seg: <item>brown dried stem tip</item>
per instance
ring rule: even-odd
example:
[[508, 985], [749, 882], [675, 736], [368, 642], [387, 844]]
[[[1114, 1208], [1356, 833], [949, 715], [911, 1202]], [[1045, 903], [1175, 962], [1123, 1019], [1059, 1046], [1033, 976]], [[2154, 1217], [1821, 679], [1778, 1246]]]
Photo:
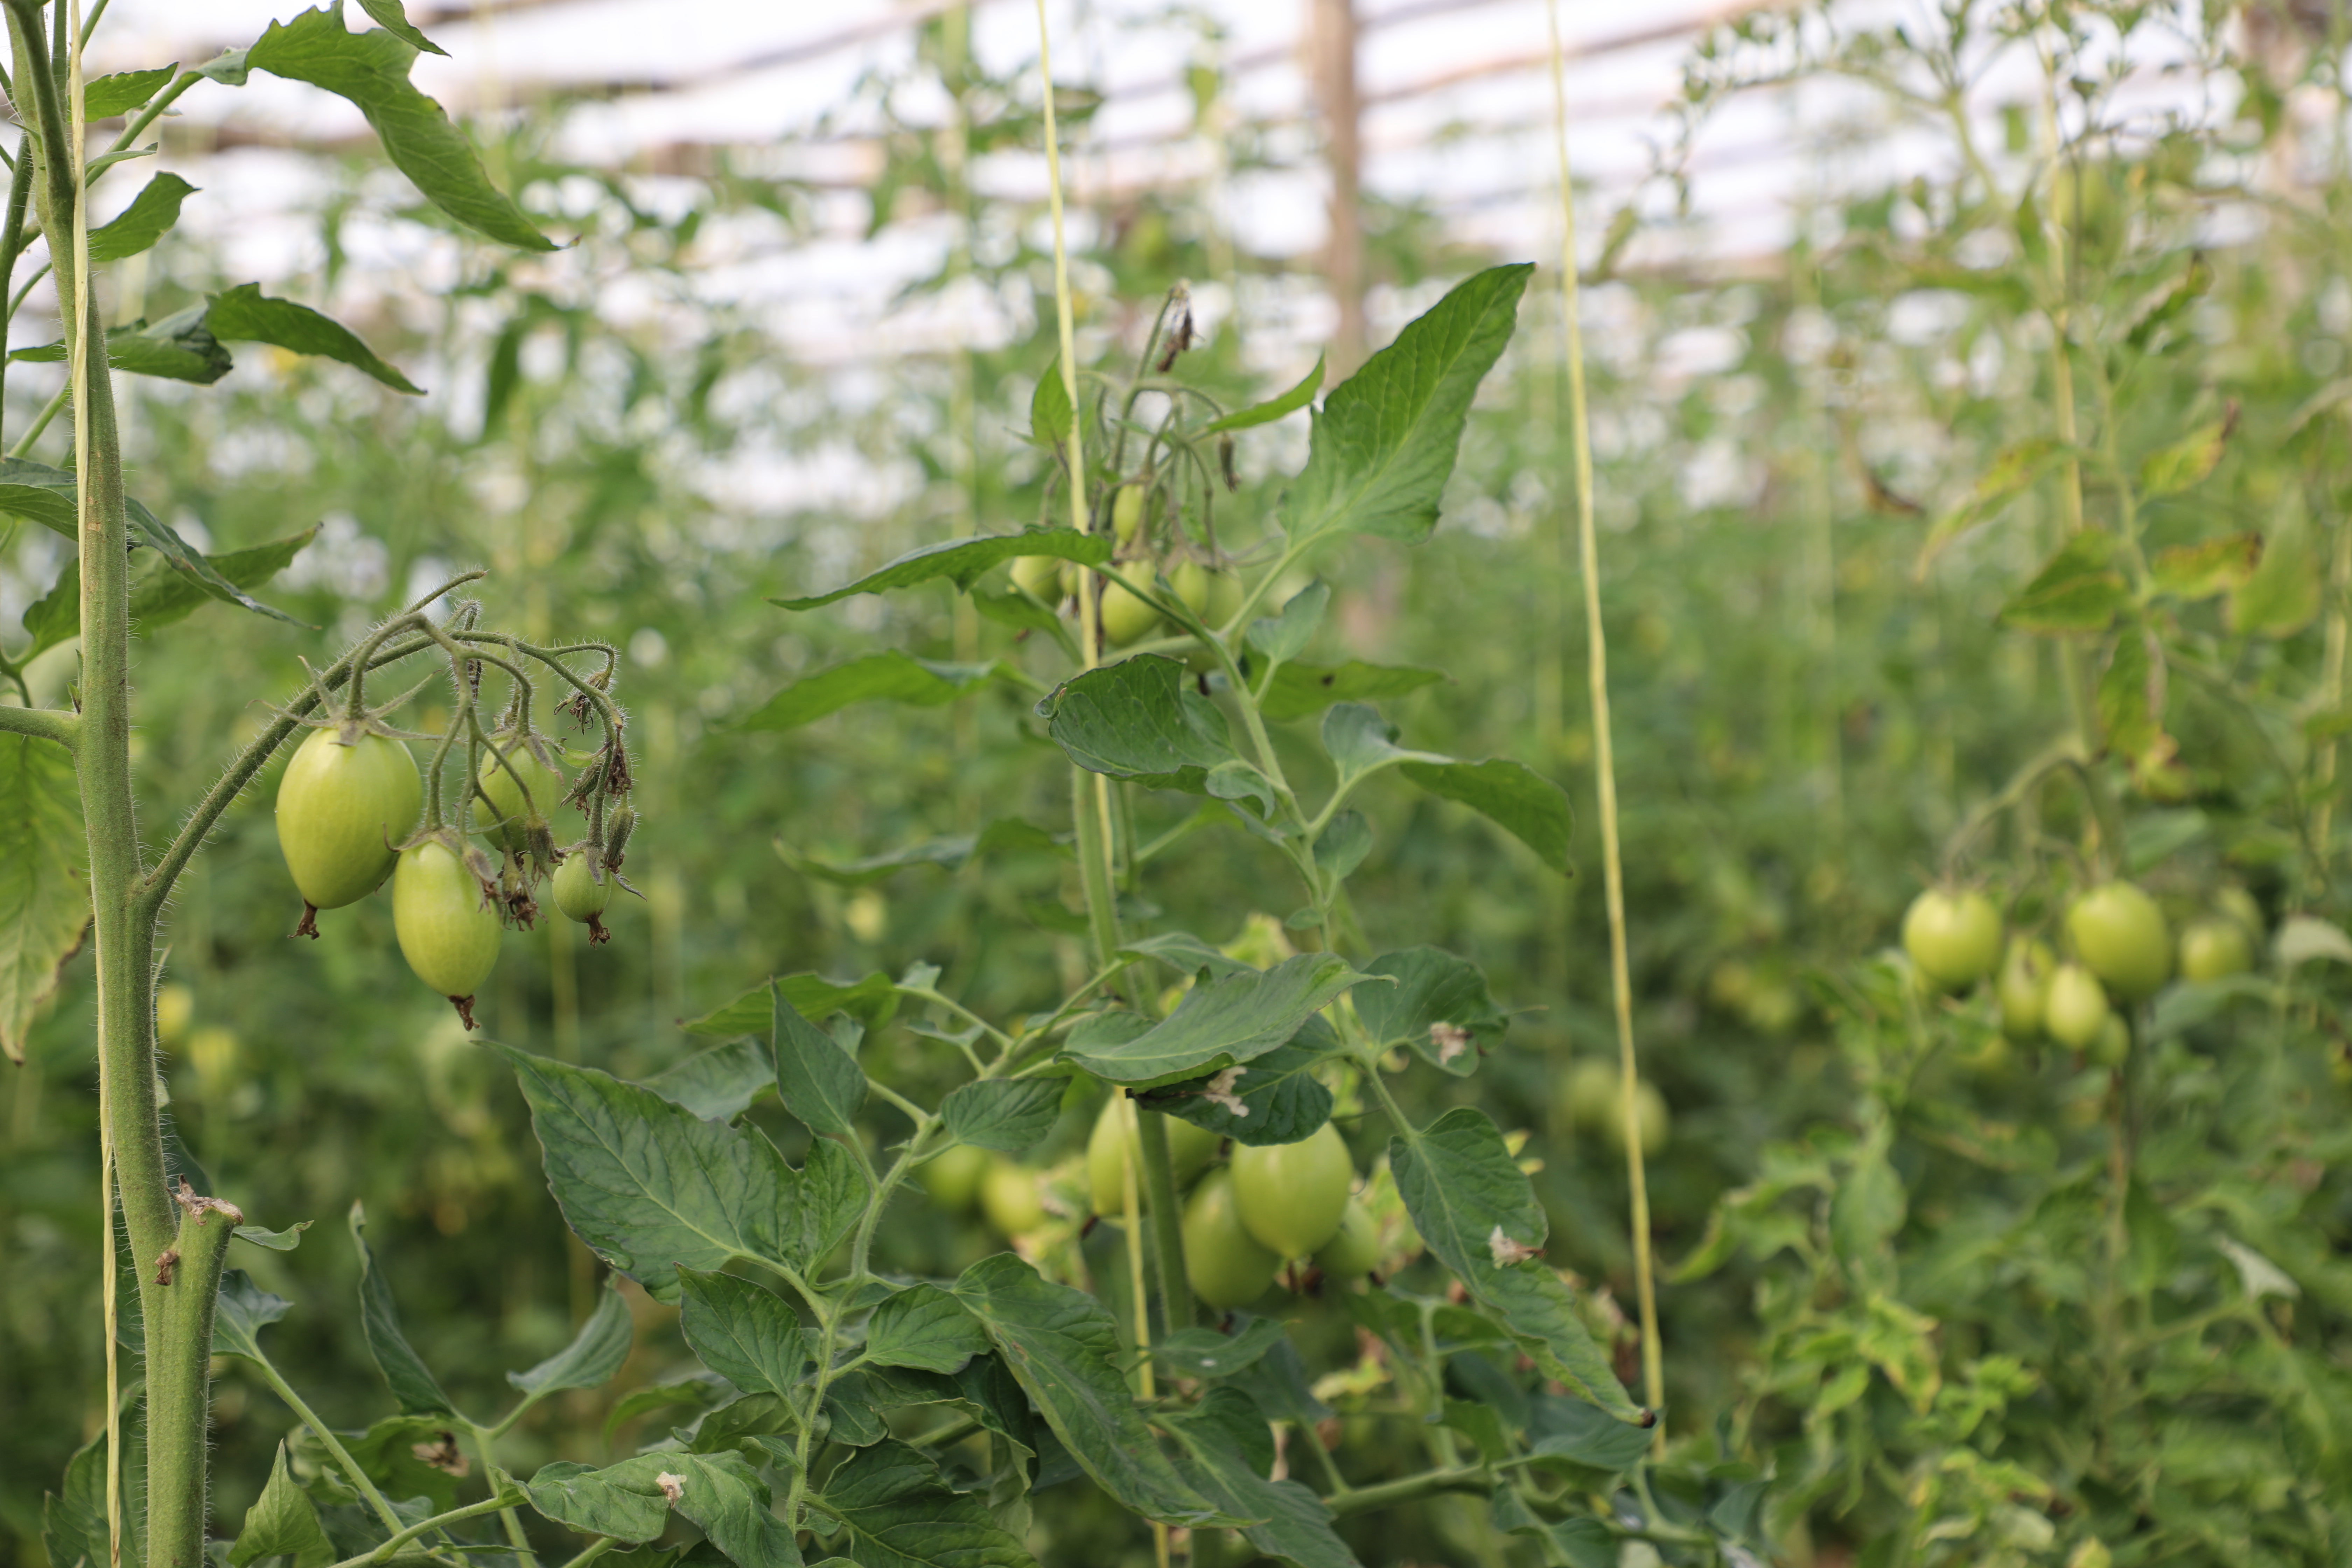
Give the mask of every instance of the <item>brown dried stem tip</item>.
[[315, 941], [320, 934], [315, 923], [317, 908], [306, 900], [304, 903], [302, 916], [297, 927], [289, 935], [293, 937], [307, 937]]
[[458, 996], [453, 995], [446, 998], [456, 1009], [466, 1030], [472, 1031], [477, 1027], [473, 1008], [476, 998], [472, 995]]

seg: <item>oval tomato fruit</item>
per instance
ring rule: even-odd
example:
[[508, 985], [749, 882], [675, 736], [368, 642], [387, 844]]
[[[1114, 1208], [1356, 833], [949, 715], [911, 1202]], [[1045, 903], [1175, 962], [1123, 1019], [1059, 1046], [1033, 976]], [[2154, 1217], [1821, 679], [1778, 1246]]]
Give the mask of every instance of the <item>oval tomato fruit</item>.
[[496, 964], [503, 929], [497, 908], [483, 896], [482, 886], [457, 856], [437, 840], [429, 839], [401, 853], [393, 879], [394, 931], [400, 948], [415, 973], [435, 991], [452, 999], [470, 999]]
[[1015, 559], [1012, 563], [1011, 577], [1014, 585], [1048, 605], [1054, 605], [1066, 595], [1062, 579], [1063, 560], [1051, 556], [1023, 556]]
[[1381, 1260], [1380, 1240], [1377, 1225], [1360, 1201], [1351, 1196], [1344, 1208], [1338, 1234], [1312, 1257], [1314, 1264], [1328, 1279], [1349, 1281], [1370, 1273]]
[[2252, 965], [2252, 947], [2245, 928], [2233, 919], [2216, 916], [2193, 921], [2183, 929], [2179, 940], [2179, 970], [2184, 977], [2192, 981], [2211, 981], [2249, 971]]
[[920, 1183], [930, 1197], [943, 1208], [955, 1213], [969, 1211], [979, 1198], [981, 1187], [990, 1167], [989, 1152], [974, 1145], [957, 1143], [928, 1162], [920, 1173]]
[[2154, 994], [2170, 975], [2173, 941], [2164, 916], [2153, 900], [2137, 885], [2118, 880], [2093, 889], [2076, 900], [2066, 915], [2067, 932], [2081, 963], [2123, 999], [2137, 1001]]
[[991, 1161], [981, 1183], [981, 1204], [986, 1218], [999, 1233], [1009, 1237], [1028, 1234], [1043, 1224], [1046, 1215], [1037, 1171], [1001, 1156]]
[[[1139, 1147], [1139, 1116], [1133, 1100], [1122, 1092], [1115, 1092], [1099, 1114], [1087, 1143], [1087, 1168], [1093, 1212], [1100, 1217], [1118, 1221], [1125, 1215], [1125, 1160], [1137, 1159]], [[1220, 1141], [1218, 1135], [1177, 1118], [1165, 1119], [1174, 1183], [1180, 1191], [1198, 1176], [1214, 1155]], [[1149, 1204], [1141, 1186], [1141, 1171], [1138, 1169], [1138, 1201]]]
[[2043, 1026], [2052, 1038], [2074, 1050], [2085, 1050], [2095, 1043], [2113, 1012], [2105, 990], [2096, 976], [2080, 963], [2061, 963], [2052, 973], [2046, 994]]
[[[540, 761], [528, 748], [502, 735], [498, 742], [506, 751], [509, 766], [501, 766], [496, 759], [485, 755], [474, 828], [501, 847], [520, 852], [526, 847], [528, 824], [533, 820], [542, 824], [551, 820], [570, 785], [561, 771]], [[524, 785], [528, 785], [530, 801], [524, 799]]]
[[1337, 1129], [1328, 1121], [1307, 1139], [1290, 1144], [1235, 1147], [1232, 1158], [1236, 1204], [1244, 1228], [1263, 1247], [1286, 1258], [1309, 1258], [1338, 1235], [1355, 1177], [1348, 1150]]
[[2056, 964], [2055, 956], [2047, 943], [2016, 935], [2010, 940], [1995, 989], [2001, 1029], [2011, 1039], [2021, 1041], [2034, 1037], [2042, 1032], [2050, 980]]
[[[1123, 647], [1144, 638], [1160, 626], [1162, 616], [1156, 606], [1120, 584], [1102, 581], [1098, 611], [1103, 637], [1109, 646]], [[1152, 567], [1148, 560], [1123, 563], [1121, 573], [1139, 582], [1150, 582]]]
[[592, 922], [608, 908], [614, 883], [613, 871], [604, 869], [600, 880], [592, 863], [592, 852], [583, 848], [565, 857], [551, 879], [554, 900], [560, 911], [572, 921], [584, 923]]
[[1992, 973], [2001, 956], [2001, 920], [1991, 900], [1980, 892], [1930, 889], [1916, 897], [1906, 913], [1902, 931], [1905, 949], [1918, 970], [1944, 991], [1962, 990]]
[[422, 807], [422, 783], [413, 758], [403, 743], [383, 735], [365, 734], [353, 746], [343, 746], [335, 730], [315, 729], [297, 750], [281, 780], [276, 802], [276, 829], [288, 867], [306, 902], [322, 910], [353, 903], [382, 883], [396, 855], [391, 846], [415, 830]]
[[1257, 1299], [1271, 1286], [1282, 1260], [1255, 1239], [1238, 1215], [1235, 1177], [1229, 1170], [1218, 1170], [1202, 1178], [1185, 1208], [1181, 1226], [1187, 1279], [1196, 1295], [1214, 1309], [1230, 1310]]

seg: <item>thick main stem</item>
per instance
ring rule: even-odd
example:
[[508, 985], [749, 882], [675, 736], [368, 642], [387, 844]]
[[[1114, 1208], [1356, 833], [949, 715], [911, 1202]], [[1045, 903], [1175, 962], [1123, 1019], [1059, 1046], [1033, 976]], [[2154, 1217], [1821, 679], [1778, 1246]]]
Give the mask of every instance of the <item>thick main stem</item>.
[[[1654, 1411], [1664, 1404], [1662, 1350], [1658, 1325], [1645, 1168], [1638, 1106], [1639, 1064], [1633, 1027], [1628, 950], [1606, 657], [1606, 638], [1602, 622], [1585, 373], [1581, 346], [1574, 216], [1566, 128], [1566, 97], [1557, 0], [1549, 0], [1549, 16], [1562, 221], [1561, 288], [1570, 402], [1570, 412], [1595, 740], [1598, 802], [1601, 833], [1613, 1005], [1620, 1053], [1621, 1105], [1630, 1190], [1630, 1224], [1635, 1263], [1645, 1404]], [[1663, 1451], [1664, 1422], [1660, 1421], [1656, 1443]]]

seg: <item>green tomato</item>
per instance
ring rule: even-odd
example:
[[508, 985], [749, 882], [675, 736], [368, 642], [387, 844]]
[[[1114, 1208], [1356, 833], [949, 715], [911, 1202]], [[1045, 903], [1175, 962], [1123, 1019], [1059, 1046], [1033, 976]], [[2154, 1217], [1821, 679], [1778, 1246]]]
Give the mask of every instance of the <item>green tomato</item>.
[[438, 841], [430, 839], [401, 853], [393, 878], [394, 920], [398, 944], [415, 974], [436, 992], [454, 999], [472, 997], [496, 963], [503, 930], [498, 909], [484, 895], [481, 885], [457, 857]]
[[1238, 1215], [1236, 1178], [1229, 1170], [1217, 1170], [1202, 1180], [1185, 1208], [1181, 1226], [1186, 1277], [1195, 1294], [1214, 1309], [1228, 1310], [1255, 1300], [1271, 1286], [1282, 1260], [1254, 1239]]
[[565, 917], [581, 923], [593, 923], [609, 905], [614, 883], [614, 873], [609, 869], [603, 870], [600, 880], [592, 863], [593, 852], [584, 848], [567, 855], [551, 879], [555, 905]]
[[[1635, 1085], [1634, 1103], [1643, 1157], [1648, 1158], [1660, 1154], [1666, 1148], [1670, 1133], [1670, 1110], [1660, 1090], [1645, 1079]], [[1600, 1131], [1610, 1146], [1622, 1153], [1625, 1147], [1623, 1117], [1615, 1103], [1617, 1079], [1612, 1075], [1612, 1111], [1600, 1125]]]
[[1929, 889], [1912, 902], [1903, 922], [1903, 943], [1914, 964], [1928, 979], [1946, 991], [1962, 990], [1992, 973], [2001, 956], [2001, 920], [1991, 900], [1980, 892]]
[[980, 1185], [981, 1206], [988, 1221], [999, 1233], [1009, 1237], [1028, 1234], [1040, 1226], [1046, 1217], [1038, 1172], [1001, 1155], [990, 1161]]
[[1211, 596], [1211, 576], [1207, 569], [1197, 560], [1187, 558], [1177, 564], [1169, 574], [1171, 584], [1178, 598], [1197, 616], [1205, 616]]
[[1115, 535], [1120, 544], [1132, 543], [1143, 524], [1147, 495], [1146, 487], [1140, 483], [1128, 483], [1118, 488], [1114, 494], [1112, 507], [1112, 521]]
[[2141, 1000], [2156, 992], [2170, 974], [2172, 952], [2171, 934], [2161, 910], [2148, 895], [2129, 881], [2114, 881], [2094, 889], [2076, 900], [2065, 917], [2068, 935], [2081, 963], [2125, 1000]]
[[1213, 627], [1221, 629], [1230, 625], [1241, 612], [1245, 596], [1245, 590], [1236, 575], [1229, 571], [1212, 571], [1209, 574], [1209, 587], [1206, 607], [1200, 612], [1204, 621]]
[[2084, 1050], [2094, 1045], [2113, 1013], [2106, 994], [2096, 976], [2080, 963], [2061, 963], [2053, 971], [2046, 994], [2043, 1026], [2053, 1039], [2074, 1050]]
[[2266, 933], [2266, 924], [2260, 907], [2250, 892], [2242, 886], [2231, 885], [2215, 893], [2213, 903], [2216, 911], [2242, 926], [2252, 942], [2260, 942]]
[[1571, 1126], [1596, 1131], [1617, 1116], [1619, 1075], [1616, 1065], [1600, 1058], [1589, 1057], [1577, 1060], [1561, 1080], [1560, 1105]]
[[1348, 1150], [1337, 1129], [1328, 1121], [1307, 1139], [1290, 1144], [1235, 1147], [1232, 1159], [1237, 1206], [1244, 1226], [1258, 1244], [1285, 1258], [1309, 1258], [1338, 1235], [1355, 1177]]
[[1052, 556], [1023, 556], [1015, 559], [1012, 563], [1011, 577], [1014, 585], [1047, 605], [1055, 604], [1066, 592], [1063, 580], [1064, 560]]
[[[1103, 1107], [1087, 1142], [1087, 1168], [1093, 1211], [1103, 1219], [1119, 1220], [1125, 1216], [1125, 1162], [1139, 1157], [1139, 1122], [1135, 1102], [1122, 1092], [1115, 1092]], [[1181, 1191], [1209, 1164], [1221, 1141], [1218, 1135], [1174, 1117], [1165, 1118], [1171, 1165], [1176, 1185]], [[1138, 1167], [1139, 1202], [1148, 1202], [1141, 1191], [1141, 1171]]]
[[394, 843], [411, 835], [422, 809], [422, 783], [414, 760], [404, 744], [383, 735], [364, 734], [354, 746], [341, 745], [336, 730], [315, 730], [297, 750], [281, 780], [276, 802], [276, 830], [289, 869], [307, 903], [322, 910], [353, 903], [380, 885], [394, 862]]
[[2094, 1065], [2109, 1068], [2120, 1068], [2127, 1058], [2130, 1040], [2128, 1029], [2122, 1018], [2110, 1012], [2098, 1034], [2084, 1052], [2085, 1060]]
[[2193, 981], [2210, 981], [2247, 972], [2252, 967], [2252, 954], [2247, 932], [2235, 920], [2224, 917], [2210, 917], [2192, 921], [2183, 929], [2179, 940], [2179, 971], [2185, 978]]
[[[570, 785], [561, 771], [539, 761], [527, 747], [504, 735], [497, 737], [511, 766], [501, 766], [496, 759], [485, 755], [480, 787], [483, 799], [476, 804], [475, 830], [503, 848], [519, 852], [526, 848], [529, 826], [548, 823]], [[530, 795], [528, 804], [523, 796], [526, 784]]]
[[[1104, 581], [1098, 606], [1103, 638], [1111, 646], [1121, 647], [1141, 640], [1160, 626], [1161, 613], [1148, 600], [1129, 591], [1124, 584]], [[1139, 581], [1149, 582], [1153, 567], [1148, 560], [1126, 563], [1121, 571]]]
[[951, 1214], [969, 1211], [979, 1198], [981, 1187], [991, 1163], [988, 1152], [971, 1144], [955, 1144], [927, 1163], [921, 1171], [921, 1184], [936, 1203]]
[[2056, 965], [2055, 956], [2048, 943], [2021, 936], [2011, 936], [1995, 987], [2001, 1029], [2011, 1039], [2022, 1041], [2033, 1038], [2042, 1031], [2051, 976]]
[[1351, 1280], [1372, 1272], [1381, 1260], [1381, 1252], [1377, 1225], [1360, 1201], [1351, 1196], [1343, 1210], [1339, 1230], [1330, 1242], [1314, 1255], [1313, 1262], [1328, 1279]]

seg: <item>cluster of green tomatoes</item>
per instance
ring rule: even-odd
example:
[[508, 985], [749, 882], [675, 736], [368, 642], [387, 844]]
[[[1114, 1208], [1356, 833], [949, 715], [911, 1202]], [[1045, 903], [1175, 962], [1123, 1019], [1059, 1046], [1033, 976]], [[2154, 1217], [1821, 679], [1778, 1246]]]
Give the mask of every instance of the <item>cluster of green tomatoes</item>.
[[[1118, 547], [1112, 565], [1128, 581], [1149, 584], [1163, 570], [1174, 593], [1190, 610], [1212, 626], [1225, 626], [1240, 610], [1244, 592], [1234, 574], [1202, 560], [1187, 546], [1155, 547], [1146, 524], [1152, 485], [1149, 477], [1122, 483], [1112, 494], [1111, 519]], [[1099, 613], [1102, 637], [1106, 646], [1125, 647], [1161, 631], [1165, 618], [1158, 607], [1120, 583], [1106, 580], [1100, 584]], [[1054, 606], [1076, 594], [1081, 566], [1049, 556], [1024, 556], [1013, 561], [1010, 574], [1014, 586], [1041, 603]]]
[[[562, 915], [587, 926], [592, 943], [608, 940], [604, 922], [635, 816], [625, 805], [605, 815], [603, 806], [625, 790], [625, 763], [614, 742], [574, 778], [563, 770], [569, 759], [557, 742], [520, 726], [494, 731], [467, 752], [476, 760], [467, 784], [471, 828], [487, 850], [426, 811], [425, 781], [405, 740], [369, 715], [322, 721], [296, 750], [281, 779], [275, 805], [278, 845], [306, 906], [297, 933], [316, 938], [315, 914], [356, 903], [390, 879], [395, 935], [404, 958], [421, 981], [451, 1001], [469, 1028], [474, 997], [495, 966], [506, 926], [533, 924], [539, 909], [531, 889], [545, 876]], [[555, 847], [550, 822], [558, 805], [568, 803], [597, 813], [602, 832], [566, 848]]]
[[[1297, 1142], [1263, 1146], [1236, 1144], [1220, 1164], [1221, 1136], [1171, 1116], [1166, 1123], [1173, 1176], [1185, 1199], [1180, 1224], [1188, 1283], [1202, 1301], [1224, 1311], [1262, 1298], [1286, 1273], [1286, 1263], [1308, 1266], [1286, 1274], [1292, 1282], [1352, 1280], [1374, 1272], [1385, 1254], [1381, 1227], [1357, 1189], [1356, 1173], [1343, 1138], [1329, 1121]], [[1032, 1235], [1048, 1220], [1043, 1172], [961, 1145], [930, 1162], [924, 1183], [937, 1201], [960, 1208], [976, 1196], [992, 1225], [1009, 1237]], [[1131, 1191], [1142, 1202], [1137, 1103], [1117, 1092], [1102, 1108], [1089, 1138], [1084, 1163], [1093, 1218], [1123, 1224]]]
[[2023, 933], [2005, 934], [2001, 916], [1988, 895], [1974, 889], [1935, 888], [1920, 893], [1906, 911], [1902, 929], [1903, 946], [1923, 984], [1951, 994], [1991, 979], [2002, 1033], [2019, 1043], [2044, 1037], [2102, 1066], [2120, 1066], [2129, 1048], [2129, 1032], [2119, 1007], [2148, 999], [2177, 973], [2189, 981], [2210, 982], [2250, 970], [2264, 929], [2259, 908], [2242, 888], [2224, 888], [2176, 935], [2157, 900], [2134, 882], [2115, 879], [2091, 888], [2068, 905], [2062, 924], [2067, 956], [2062, 960], [2047, 941]]

